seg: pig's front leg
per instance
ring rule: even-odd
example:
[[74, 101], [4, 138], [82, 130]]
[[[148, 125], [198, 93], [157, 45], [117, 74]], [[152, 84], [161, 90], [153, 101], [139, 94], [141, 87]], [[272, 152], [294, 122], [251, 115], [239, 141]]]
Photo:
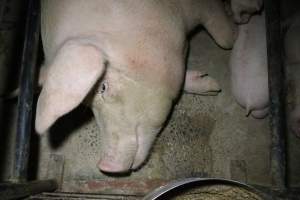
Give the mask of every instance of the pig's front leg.
[[206, 74], [200, 71], [194, 70], [187, 70], [185, 78], [184, 91], [188, 93], [203, 95], [217, 95], [221, 90], [220, 86], [219, 85], [216, 80], [215, 80]]

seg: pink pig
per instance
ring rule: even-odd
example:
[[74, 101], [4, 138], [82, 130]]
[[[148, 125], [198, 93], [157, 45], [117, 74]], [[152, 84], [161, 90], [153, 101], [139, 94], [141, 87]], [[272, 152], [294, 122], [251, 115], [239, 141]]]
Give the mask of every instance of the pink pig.
[[269, 98], [268, 83], [267, 49], [266, 44], [266, 37], [265, 20], [264, 13], [260, 15], [256, 15], [252, 17], [248, 24], [239, 25], [239, 29], [238, 36], [233, 48], [230, 59], [231, 81], [232, 93], [238, 103], [246, 109], [246, 115], [252, 114], [251, 115], [256, 118], [264, 118], [268, 113]]
[[147, 157], [154, 141], [163, 126], [175, 100], [183, 87], [188, 92], [202, 94], [212, 92], [217, 93], [220, 89], [217, 83], [211, 78], [198, 71], [191, 71], [185, 72], [185, 59], [188, 45], [187, 40], [187, 34], [198, 25], [202, 24], [221, 47], [231, 48], [234, 40], [233, 24], [227, 17], [223, 6], [220, 0], [93, 0], [42, 0], [42, 38], [45, 57], [45, 63], [46, 71], [42, 90], [38, 100], [35, 126], [38, 133], [45, 133], [55, 121], [72, 110], [84, 101], [91, 107], [103, 137], [101, 146], [102, 155], [97, 167], [106, 172], [123, 172], [140, 167]]

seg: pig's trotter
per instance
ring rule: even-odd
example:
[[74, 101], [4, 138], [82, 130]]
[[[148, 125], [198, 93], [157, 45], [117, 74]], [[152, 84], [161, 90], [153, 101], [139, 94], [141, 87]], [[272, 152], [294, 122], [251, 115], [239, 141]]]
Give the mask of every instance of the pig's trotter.
[[216, 80], [215, 80], [206, 74], [199, 71], [193, 70], [187, 70], [186, 74], [184, 87], [184, 91], [188, 93], [203, 95], [217, 95], [221, 90], [220, 86], [219, 85]]

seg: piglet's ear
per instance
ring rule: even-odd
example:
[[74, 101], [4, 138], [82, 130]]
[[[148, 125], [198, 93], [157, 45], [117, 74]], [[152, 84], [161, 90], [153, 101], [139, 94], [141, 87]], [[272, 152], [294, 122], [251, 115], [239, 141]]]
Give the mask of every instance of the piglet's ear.
[[105, 67], [105, 63], [102, 52], [94, 46], [89, 44], [82, 44], [76, 41], [68, 41], [60, 48], [54, 60], [47, 68], [47, 73], [44, 81], [42, 90], [38, 100], [37, 106], [35, 126], [37, 133], [43, 133], [60, 117], [72, 110], [80, 104], [103, 73]]

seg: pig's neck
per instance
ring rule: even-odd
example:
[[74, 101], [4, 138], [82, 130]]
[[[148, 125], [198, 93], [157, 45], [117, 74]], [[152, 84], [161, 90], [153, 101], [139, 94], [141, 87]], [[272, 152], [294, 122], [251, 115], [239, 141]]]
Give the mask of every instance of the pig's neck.
[[197, 1], [193, 0], [179, 0], [180, 5], [182, 9], [183, 14], [183, 18], [186, 26], [187, 31], [189, 32], [195, 28], [197, 26], [205, 22], [205, 21], [208, 17], [208, 13], [202, 11], [204, 10], [200, 7], [203, 7], [203, 2], [200, 0]]

